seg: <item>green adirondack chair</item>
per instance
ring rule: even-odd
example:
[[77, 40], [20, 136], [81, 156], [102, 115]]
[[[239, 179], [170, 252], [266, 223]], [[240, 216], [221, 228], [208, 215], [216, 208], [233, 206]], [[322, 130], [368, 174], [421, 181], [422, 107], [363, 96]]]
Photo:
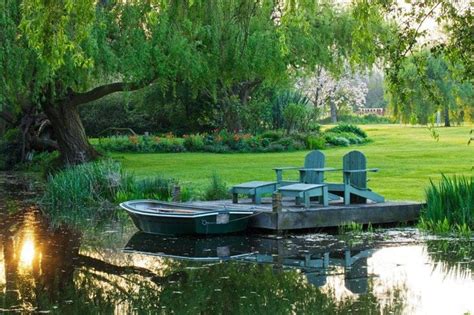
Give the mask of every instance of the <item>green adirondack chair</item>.
[[[324, 153], [318, 150], [313, 150], [307, 154], [305, 158], [304, 167], [283, 167], [273, 168], [276, 172], [278, 187], [278, 191], [284, 196], [296, 197], [296, 204], [300, 204], [302, 199], [304, 199], [305, 206], [309, 207], [311, 197], [318, 197], [323, 205], [327, 206], [329, 201], [339, 199], [339, 196], [328, 193], [327, 188], [324, 182], [324, 172], [337, 170], [336, 169], [325, 167], [325, 157]], [[283, 172], [286, 170], [299, 170], [300, 176], [299, 181], [289, 181], [283, 179]]]
[[366, 157], [362, 152], [354, 150], [346, 154], [343, 158], [343, 184], [328, 183], [329, 192], [344, 197], [344, 205], [366, 203], [368, 199], [377, 203], [384, 202], [384, 197], [370, 190], [367, 186], [367, 172], [378, 172], [378, 168], [366, 168]]
[[[320, 184], [324, 182], [324, 172], [326, 171], [333, 170], [333, 168], [325, 168], [325, 157], [324, 153], [318, 150], [313, 150], [306, 155], [303, 167], [280, 167], [274, 168], [276, 175], [277, 182], [280, 186], [298, 183], [316, 184]], [[283, 179], [283, 172], [289, 170], [299, 170], [300, 174], [300, 181], [291, 181]]]

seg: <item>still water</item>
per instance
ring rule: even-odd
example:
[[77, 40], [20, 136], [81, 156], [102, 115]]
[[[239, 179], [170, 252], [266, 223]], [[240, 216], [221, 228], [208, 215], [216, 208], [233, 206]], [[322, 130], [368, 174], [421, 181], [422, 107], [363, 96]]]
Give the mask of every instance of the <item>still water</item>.
[[28, 206], [25, 195], [7, 195], [4, 188], [0, 192], [0, 313], [109, 314], [371, 314], [474, 314], [474, 240], [443, 239], [420, 234], [415, 228], [391, 229], [369, 233], [350, 233], [345, 235], [303, 234], [281, 237], [266, 235], [248, 235], [205, 238], [152, 236], [137, 232], [130, 222], [114, 223], [83, 233], [64, 228], [51, 227], [35, 208]]

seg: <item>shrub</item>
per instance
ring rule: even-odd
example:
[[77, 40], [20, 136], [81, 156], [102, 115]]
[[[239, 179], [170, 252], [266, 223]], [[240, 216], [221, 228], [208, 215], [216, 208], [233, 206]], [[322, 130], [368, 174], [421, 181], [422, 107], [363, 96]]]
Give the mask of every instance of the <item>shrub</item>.
[[208, 187], [206, 189], [204, 193], [204, 199], [207, 200], [218, 200], [227, 199], [231, 196], [228, 190], [227, 185], [217, 173], [213, 173], [211, 177], [210, 183]]
[[305, 118], [308, 114], [307, 105], [298, 103], [289, 103], [284, 109], [282, 113], [283, 115], [283, 121], [284, 121], [283, 125], [288, 133], [293, 130], [300, 130], [302, 125]]
[[163, 136], [114, 136], [100, 139], [94, 143], [98, 150], [103, 151], [128, 152], [180, 152], [187, 151], [192, 152], [201, 151], [218, 153], [239, 152], [278, 152], [288, 150], [321, 149], [325, 147], [325, 142], [332, 145], [338, 145], [347, 146], [347, 142], [350, 144], [359, 144], [369, 140], [358, 135], [362, 132], [358, 127], [349, 125], [343, 125], [331, 129], [325, 133], [307, 133], [299, 132], [284, 136], [282, 131], [268, 131], [257, 136], [254, 136], [250, 134], [234, 133], [224, 130], [210, 134], [202, 134], [186, 135], [180, 138], [170, 134]]
[[361, 144], [367, 141], [365, 140], [367, 139], [359, 137], [355, 134], [348, 132], [341, 132], [337, 133], [331, 132], [329, 132], [325, 135], [336, 137], [344, 138], [349, 141], [350, 144]]
[[269, 139], [271, 142], [276, 141], [280, 139], [284, 136], [283, 131], [279, 130], [269, 130], [271, 131], [267, 131], [260, 134], [259, 137], [262, 139]]
[[336, 126], [327, 130], [327, 132], [340, 133], [352, 133], [362, 138], [367, 138], [367, 133], [359, 127], [355, 125], [349, 124], [340, 124]]
[[204, 151], [208, 152], [217, 153], [226, 153], [230, 152], [230, 148], [226, 145], [222, 144], [215, 144], [213, 145], [205, 145], [204, 147]]
[[306, 139], [306, 148], [310, 150], [324, 149], [326, 145], [326, 141], [324, 137], [318, 136], [309, 135]]
[[474, 177], [460, 176], [447, 177], [443, 174], [441, 180], [437, 185], [430, 180], [430, 185], [426, 191], [426, 206], [421, 215], [421, 227], [438, 232], [446, 232], [456, 230], [474, 230]]
[[184, 140], [183, 144], [187, 151], [202, 151], [204, 148], [204, 136], [203, 136], [199, 134], [193, 134], [195, 135], [183, 136]]
[[314, 133], [315, 133], [319, 134], [321, 131], [321, 125], [318, 123], [310, 123], [307, 128], [309, 132]]
[[285, 147], [283, 145], [275, 143], [271, 143], [265, 150], [265, 152], [281, 152], [285, 151]]
[[293, 145], [294, 139], [290, 137], [285, 137], [275, 142], [275, 144], [279, 144], [284, 147], [287, 148]]
[[347, 139], [337, 134], [331, 133], [327, 133], [325, 136], [326, 142], [329, 144], [336, 146], [348, 146], [350, 145], [350, 141]]

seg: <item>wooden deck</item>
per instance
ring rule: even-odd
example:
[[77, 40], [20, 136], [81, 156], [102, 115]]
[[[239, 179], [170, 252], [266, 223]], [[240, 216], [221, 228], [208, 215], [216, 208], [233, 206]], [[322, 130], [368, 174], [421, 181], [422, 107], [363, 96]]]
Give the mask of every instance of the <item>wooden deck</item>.
[[192, 202], [187, 204], [199, 206], [224, 207], [228, 208], [246, 210], [251, 210], [259, 212], [259, 214], [251, 218], [250, 227], [269, 230], [279, 231], [332, 227], [341, 226], [348, 223], [353, 222], [364, 224], [378, 224], [399, 223], [415, 221], [418, 219], [423, 203], [408, 201], [389, 201], [382, 203], [375, 203], [348, 205], [346, 206], [341, 202], [336, 203], [332, 202], [329, 206], [324, 207], [314, 202], [309, 209], [295, 205], [294, 199], [284, 199], [282, 202], [282, 207], [281, 211], [272, 212], [272, 202], [271, 198], [263, 198], [260, 205], [251, 204], [250, 199], [240, 199], [238, 204], [233, 204], [231, 200], [207, 201]]

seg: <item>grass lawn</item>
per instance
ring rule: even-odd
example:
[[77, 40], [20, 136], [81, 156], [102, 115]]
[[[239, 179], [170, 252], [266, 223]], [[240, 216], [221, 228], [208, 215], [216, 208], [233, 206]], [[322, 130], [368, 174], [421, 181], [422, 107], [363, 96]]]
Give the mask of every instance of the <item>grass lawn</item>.
[[[327, 167], [341, 167], [343, 154], [355, 149], [364, 152], [368, 159], [368, 166], [381, 168], [379, 173], [369, 173], [369, 187], [391, 200], [424, 200], [424, 188], [429, 184], [429, 179], [438, 180], [441, 173], [473, 175], [474, 157], [474, 144], [467, 145], [470, 127], [438, 128], [440, 136], [439, 142], [433, 139], [426, 127], [410, 127], [395, 125], [368, 125], [363, 127], [374, 142], [364, 145], [341, 148], [330, 148], [325, 150]], [[122, 162], [125, 169], [134, 173], [138, 176], [146, 176], [161, 174], [179, 179], [182, 185], [191, 185], [201, 190], [208, 184], [210, 175], [216, 171], [229, 185], [252, 180], [274, 180], [273, 166], [301, 166], [307, 150], [298, 152], [270, 153], [239, 153], [225, 154], [203, 153], [165, 153], [161, 154], [113, 153], [113, 157]], [[327, 173], [327, 180], [341, 182], [343, 175], [339, 172]], [[288, 177], [296, 179], [298, 174], [294, 172]]]

